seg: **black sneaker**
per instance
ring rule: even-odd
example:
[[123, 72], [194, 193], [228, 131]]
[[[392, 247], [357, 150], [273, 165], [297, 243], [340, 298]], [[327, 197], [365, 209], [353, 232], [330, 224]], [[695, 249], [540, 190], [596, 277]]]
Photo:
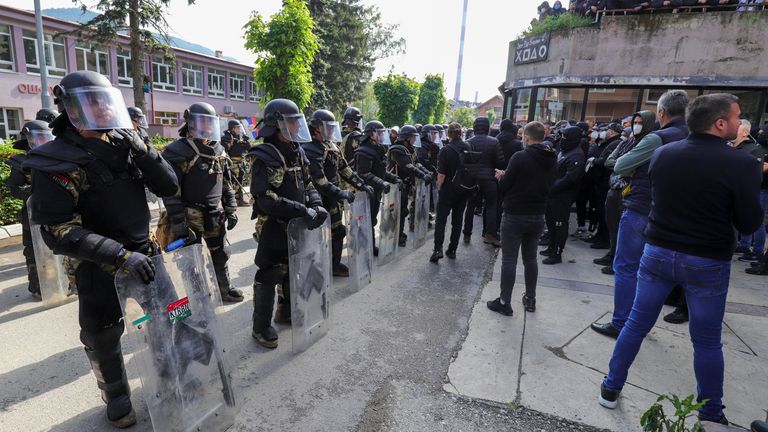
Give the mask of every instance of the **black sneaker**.
[[593, 260], [593, 263], [598, 265], [607, 266], [611, 266], [613, 263], [613, 256], [609, 254], [607, 254], [601, 258], [597, 258]]
[[689, 316], [687, 307], [685, 308], [677, 307], [674, 311], [670, 313], [663, 317], [663, 321], [673, 324], [682, 324], [689, 321]]
[[549, 248], [546, 249], [539, 252], [539, 255], [548, 257], [556, 253], [555, 252], [553, 249]]
[[438, 251], [434, 251], [429, 260], [430, 262], [434, 263], [438, 263], [439, 260], [444, 256], [442, 251], [436, 250]]
[[513, 311], [509, 303], [505, 304], [501, 304], [500, 297], [492, 301], [488, 301], [487, 304], [488, 309], [506, 316], [513, 316]]
[[606, 408], [611, 409], [615, 409], [618, 405], [618, 399], [620, 395], [620, 391], [608, 389], [603, 382], [601, 385], [600, 394], [598, 401], [600, 405]]
[[111, 425], [116, 428], [121, 429], [127, 428], [133, 426], [136, 422], [136, 417], [135, 412], [132, 407], [131, 401], [129, 395], [122, 395], [108, 401], [107, 406], [107, 418]]
[[764, 262], [760, 262], [754, 266], [746, 269], [745, 271], [747, 274], [756, 275], [768, 275], [768, 263]]
[[594, 323], [591, 324], [591, 329], [598, 333], [612, 338], [617, 339], [620, 333], [620, 330], [616, 328], [610, 322], [602, 324]]
[[605, 274], [606, 275], [614, 275], [615, 273], [612, 267], [613, 266], [606, 266], [601, 269], [601, 273]]
[[768, 432], [768, 422], [756, 420], [752, 422], [751, 427], [751, 432]]
[[536, 308], [536, 299], [523, 295], [522, 300], [522, 302], [524, 306], [526, 312], [535, 312]]
[[456, 249], [454, 248], [450, 248], [446, 250], [445, 255], [447, 258], [452, 259], [456, 259]]
[[735, 249], [734, 253], [737, 254], [742, 254], [751, 252], [751, 249], [747, 246], [739, 246]]
[[278, 335], [276, 331], [273, 326], [269, 326], [259, 332], [253, 329], [252, 335], [260, 345], [270, 349], [275, 349], [278, 345]]
[[553, 265], [557, 264], [562, 263], [562, 258], [560, 254], [555, 253], [546, 258], [542, 261], [543, 264], [548, 265]]
[[752, 252], [747, 252], [737, 259], [740, 261], [745, 262], [753, 262], [758, 261], [763, 257], [760, 255], [758, 255]]

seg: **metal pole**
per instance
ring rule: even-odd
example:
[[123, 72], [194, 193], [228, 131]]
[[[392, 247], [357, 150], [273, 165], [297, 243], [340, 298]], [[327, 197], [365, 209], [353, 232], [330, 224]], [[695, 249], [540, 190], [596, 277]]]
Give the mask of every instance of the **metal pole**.
[[36, 24], [37, 42], [38, 48], [37, 52], [38, 56], [38, 63], [40, 67], [41, 93], [41, 98], [42, 108], [52, 108], [52, 100], [48, 88], [48, 76], [47, 67], [45, 59], [45, 51], [44, 38], [40, 0], [34, 0], [35, 16]]
[[468, 0], [464, 0], [460, 42], [458, 62], [457, 73], [454, 95], [454, 100], [457, 101], [460, 99], [461, 84], [461, 80], [463, 57], [466, 28], [467, 13], [468, 7]]

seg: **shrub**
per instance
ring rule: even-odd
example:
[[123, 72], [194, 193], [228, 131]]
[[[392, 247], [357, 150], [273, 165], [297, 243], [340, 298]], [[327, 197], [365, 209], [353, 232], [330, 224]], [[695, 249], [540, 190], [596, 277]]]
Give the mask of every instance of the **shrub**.
[[593, 19], [578, 15], [569, 13], [564, 13], [556, 16], [549, 16], [541, 21], [536, 20], [516, 38], [518, 39], [543, 34], [549, 32], [556, 32], [573, 28], [590, 26], [594, 23]]
[[21, 152], [12, 147], [14, 139], [9, 139], [0, 145], [0, 195], [2, 195], [2, 200], [0, 203], [0, 225], [6, 225], [20, 222], [20, 213], [23, 203], [22, 201], [12, 197], [8, 188], [6, 182], [11, 172], [11, 168], [5, 161], [10, 157]]

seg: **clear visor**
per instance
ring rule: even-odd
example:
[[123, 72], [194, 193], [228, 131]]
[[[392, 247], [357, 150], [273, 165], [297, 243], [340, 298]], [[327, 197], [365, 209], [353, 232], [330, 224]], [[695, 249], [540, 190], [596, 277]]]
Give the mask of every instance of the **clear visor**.
[[137, 119], [136, 120], [141, 128], [147, 129], [149, 127], [148, 123], [146, 119], [146, 116], [142, 115]]
[[442, 140], [447, 140], [447, 134], [445, 130], [443, 130], [440, 134], [441, 141]]
[[391, 141], [389, 133], [389, 129], [380, 129], [375, 132], [379, 138], [378, 141], [380, 144], [389, 146], [392, 144]]
[[362, 116], [358, 122], [358, 126], [357, 126], [361, 131], [365, 129], [364, 128], [365, 126], [362, 118]]
[[218, 141], [221, 136], [221, 125], [219, 117], [214, 115], [210, 115], [193, 113], [189, 113], [186, 123], [188, 128], [188, 138], [212, 141]]
[[413, 147], [417, 148], [421, 148], [422, 146], [422, 144], [421, 139], [419, 135], [413, 135], [414, 138], [415, 136], [415, 140], [413, 142]]
[[239, 124], [230, 129], [231, 133], [237, 136], [243, 136], [244, 134], [244, 130], [242, 124]]
[[312, 142], [311, 137], [305, 117], [303, 114], [296, 114], [292, 115], [284, 115], [282, 119], [278, 121], [278, 127], [283, 138], [288, 141], [299, 143]]
[[69, 118], [77, 130], [93, 130], [132, 129], [133, 125], [127, 110], [122, 94], [118, 89], [111, 87], [98, 87], [92, 86], [69, 90], [64, 100], [64, 106]]
[[35, 148], [48, 142], [53, 140], [54, 137], [51, 131], [34, 130], [29, 132], [27, 136], [28, 143], [31, 148]]
[[248, 122], [244, 120], [241, 120], [240, 122], [242, 127], [245, 134], [250, 136], [252, 132], [250, 126]]
[[339, 123], [335, 121], [331, 122], [325, 121], [323, 124], [323, 129], [322, 133], [324, 141], [329, 141], [338, 143], [342, 141], [341, 131]]
[[433, 131], [435, 132], [431, 132], [432, 142], [435, 143], [439, 142], [440, 140], [440, 132], [438, 131]]

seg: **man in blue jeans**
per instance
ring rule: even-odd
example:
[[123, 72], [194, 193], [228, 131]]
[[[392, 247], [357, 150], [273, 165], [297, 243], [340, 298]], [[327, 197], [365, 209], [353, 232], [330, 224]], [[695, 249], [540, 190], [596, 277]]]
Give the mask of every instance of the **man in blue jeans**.
[[629, 191], [624, 197], [623, 203], [625, 208], [619, 223], [616, 254], [613, 264], [615, 285], [613, 314], [611, 322], [602, 324], [594, 323], [591, 326], [594, 331], [613, 338], [617, 338], [629, 315], [635, 296], [637, 281], [637, 273], [646, 239], [644, 234], [651, 206], [651, 189], [648, 174], [648, 169], [653, 152], [664, 144], [684, 139], [688, 134], [685, 122], [685, 110], [689, 101], [687, 93], [681, 90], [666, 91], [659, 99], [656, 116], [662, 128], [652, 133], [653, 115], [645, 110], [638, 113], [641, 121], [638, 125], [638, 114], [633, 119], [633, 131], [638, 144], [616, 161], [613, 172], [624, 177], [630, 177]]
[[666, 145], [654, 153], [649, 168], [652, 202], [646, 234], [647, 241], [640, 262], [637, 291], [631, 313], [618, 338], [610, 363], [610, 370], [600, 389], [599, 404], [612, 409], [617, 406], [620, 393], [626, 382], [629, 369], [635, 358], [645, 337], [656, 322], [665, 300], [675, 285], [682, 285], [687, 299], [690, 318], [690, 331], [694, 352], [693, 364], [698, 388], [698, 401], [707, 401], [699, 413], [700, 420], [728, 424], [722, 406], [724, 370], [721, 336], [729, 283], [731, 260], [735, 247], [734, 227], [741, 232], [753, 232], [759, 225], [763, 216], [758, 199], [762, 171], [757, 160], [730, 147], [727, 142], [735, 137], [738, 130], [740, 110], [737, 97], [729, 94], [713, 94], [697, 97], [687, 109], [686, 120], [691, 135], [684, 140]]

